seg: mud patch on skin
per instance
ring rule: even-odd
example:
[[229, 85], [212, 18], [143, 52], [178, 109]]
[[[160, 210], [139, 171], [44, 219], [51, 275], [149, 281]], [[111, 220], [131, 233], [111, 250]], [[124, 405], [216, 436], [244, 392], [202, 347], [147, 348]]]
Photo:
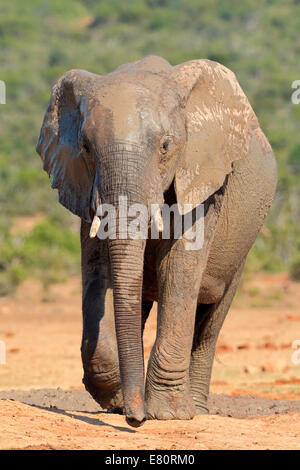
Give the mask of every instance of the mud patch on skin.
[[[256, 396], [243, 394], [234, 396], [219, 394], [210, 394], [208, 402], [209, 414], [213, 415], [230, 416], [236, 418], [245, 418], [250, 415], [258, 415], [285, 414], [291, 412], [300, 413], [300, 400], [294, 401], [269, 399]], [[0, 399], [8, 399], [39, 407], [52, 409], [94, 413], [105, 411], [94, 401], [86, 391], [82, 390], [65, 390], [58, 388], [56, 389], [34, 389], [27, 391], [20, 390], [0, 391]]]

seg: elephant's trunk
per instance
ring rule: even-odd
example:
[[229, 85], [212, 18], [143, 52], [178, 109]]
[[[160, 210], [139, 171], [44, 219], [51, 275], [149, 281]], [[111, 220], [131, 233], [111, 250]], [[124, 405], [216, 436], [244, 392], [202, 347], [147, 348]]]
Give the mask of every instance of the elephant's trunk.
[[147, 192], [143, 186], [146, 172], [145, 165], [146, 159], [136, 151], [129, 152], [129, 145], [118, 144], [116, 152], [112, 145], [109, 150], [110, 154], [102, 155], [100, 168], [101, 176], [101, 202], [113, 205], [116, 209], [115, 238], [109, 238], [108, 243], [111, 266], [113, 288], [115, 321], [119, 360], [120, 373], [124, 404], [127, 422], [131, 425], [137, 427], [141, 425], [146, 418], [144, 398], [144, 362], [142, 338], [142, 318], [141, 314], [142, 292], [145, 239], [132, 239], [128, 231], [128, 223], [132, 220], [128, 217], [127, 223], [123, 223], [123, 212], [119, 210], [119, 196], [127, 197], [128, 207], [136, 203], [147, 205]]
[[134, 427], [138, 427], [145, 421], [146, 417], [144, 403], [144, 365], [143, 348], [141, 330], [141, 300], [143, 272], [143, 268], [144, 248], [145, 244], [143, 240], [123, 240], [118, 239], [109, 241], [109, 248], [113, 281], [114, 301], [115, 320], [119, 359], [120, 372], [126, 418], [128, 423]]

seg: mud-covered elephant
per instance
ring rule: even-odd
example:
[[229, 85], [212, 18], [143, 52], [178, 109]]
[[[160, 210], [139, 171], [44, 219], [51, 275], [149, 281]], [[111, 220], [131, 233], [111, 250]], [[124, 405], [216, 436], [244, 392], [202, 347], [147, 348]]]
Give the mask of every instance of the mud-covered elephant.
[[[36, 149], [43, 161], [43, 167], [52, 177], [52, 187], [58, 189], [60, 203], [81, 218], [82, 279], [83, 287], [83, 317], [82, 356], [85, 387], [104, 408], [124, 411], [128, 424], [139, 427], [145, 419], [191, 419], [196, 414], [207, 413], [207, 400], [217, 337], [237, 288], [246, 257], [260, 230], [272, 201], [277, 181], [276, 163], [270, 146], [246, 97], [232, 72], [218, 63], [208, 60], [194, 60], [173, 67], [163, 58], [150, 56], [140, 61], [120, 66], [114, 72], [101, 76], [81, 70], [70, 70], [54, 86]], [[91, 222], [103, 203], [117, 207], [116, 218], [122, 218], [118, 204], [120, 195], [128, 197], [128, 204], [142, 204], [148, 208], [154, 204], [177, 204], [182, 218], [187, 206], [193, 213], [201, 203], [204, 208], [204, 243], [200, 249], [187, 250], [185, 237], [168, 239], [132, 238], [122, 232], [120, 220], [116, 220], [117, 233], [115, 238], [90, 238]], [[142, 335], [145, 323], [154, 301], [158, 302], [157, 336], [149, 361], [145, 383]]]

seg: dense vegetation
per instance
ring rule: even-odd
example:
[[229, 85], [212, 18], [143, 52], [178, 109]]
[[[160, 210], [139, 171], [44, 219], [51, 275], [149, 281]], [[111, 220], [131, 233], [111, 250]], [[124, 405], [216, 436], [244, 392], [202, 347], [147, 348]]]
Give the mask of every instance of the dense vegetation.
[[[251, 252], [247, 269], [288, 270], [299, 276], [300, 267], [300, 214], [299, 210], [300, 164], [300, 106], [291, 103], [292, 82], [300, 78], [300, 0], [242, 0], [121, 0], [10, 0], [0, 4], [0, 79], [7, 83], [7, 104], [0, 107], [0, 294], [8, 293], [16, 284], [29, 275], [43, 276], [45, 282], [60, 279], [69, 272], [77, 272], [79, 265], [78, 229], [72, 217], [57, 202], [57, 193], [50, 190], [47, 175], [41, 171], [41, 163], [35, 152], [35, 145], [52, 83], [69, 68], [80, 68], [101, 74], [107, 73], [120, 64], [135, 60], [149, 54], [161, 55], [174, 64], [197, 58], [207, 58], [221, 62], [234, 71], [254, 108], [276, 154], [279, 166], [279, 182], [277, 196], [266, 226]], [[16, 233], [9, 228], [16, 217], [31, 216], [38, 212], [46, 215], [30, 232], [22, 233], [22, 226]]]

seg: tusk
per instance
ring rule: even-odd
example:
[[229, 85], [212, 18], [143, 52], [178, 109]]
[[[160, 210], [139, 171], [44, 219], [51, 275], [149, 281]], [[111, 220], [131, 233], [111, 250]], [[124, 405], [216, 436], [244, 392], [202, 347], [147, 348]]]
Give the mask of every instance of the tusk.
[[152, 219], [158, 232], [163, 232], [164, 227], [163, 226], [163, 221], [161, 211], [159, 207], [153, 212]]
[[90, 233], [89, 234], [90, 238], [95, 238], [99, 229], [100, 225], [101, 222], [99, 217], [95, 215], [90, 229]]

